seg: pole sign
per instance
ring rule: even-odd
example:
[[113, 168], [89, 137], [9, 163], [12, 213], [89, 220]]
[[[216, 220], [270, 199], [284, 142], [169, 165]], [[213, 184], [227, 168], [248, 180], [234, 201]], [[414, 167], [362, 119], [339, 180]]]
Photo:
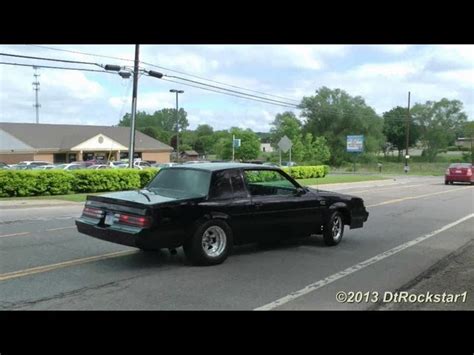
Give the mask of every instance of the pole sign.
[[349, 152], [353, 152], [357, 153], [359, 152], [363, 152], [364, 135], [350, 135], [348, 136], [347, 137], [347, 147], [346, 151]]
[[293, 145], [291, 140], [285, 135], [285, 136], [281, 138], [278, 144], [278, 147], [285, 153], [289, 150], [291, 149], [292, 145]]
[[241, 139], [233, 139], [233, 147], [235, 148], [239, 148], [241, 145]]

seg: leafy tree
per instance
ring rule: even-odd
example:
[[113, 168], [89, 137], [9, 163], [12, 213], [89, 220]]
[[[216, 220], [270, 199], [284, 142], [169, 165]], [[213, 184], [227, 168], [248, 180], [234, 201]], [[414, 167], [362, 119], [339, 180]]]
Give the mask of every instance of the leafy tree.
[[[408, 109], [398, 106], [383, 114], [384, 123], [383, 124], [383, 132], [386, 137], [387, 142], [391, 144], [392, 147], [396, 147], [398, 151], [398, 158], [400, 159], [404, 148], [406, 147], [406, 122], [408, 111]], [[420, 133], [418, 125], [412, 120], [410, 120], [409, 133], [409, 147], [414, 146], [420, 137]]]
[[439, 101], [428, 101], [424, 104], [417, 104], [413, 106], [412, 113], [413, 120], [419, 124], [420, 128], [421, 136], [425, 149], [423, 153], [430, 162], [434, 161], [440, 149], [444, 149], [448, 146], [453, 144], [456, 138], [457, 133], [463, 129], [467, 120], [467, 115], [462, 111], [463, 105], [461, 101], [457, 100], [449, 100], [444, 98]]
[[[165, 108], [158, 111], [156, 111], [152, 114], [148, 114], [143, 111], [138, 111], [136, 115], [136, 127], [138, 128], [151, 126], [156, 127], [166, 132], [176, 132], [176, 109]], [[187, 113], [182, 107], [178, 111], [178, 119], [180, 127], [180, 130], [186, 130], [189, 125], [187, 118]], [[131, 122], [131, 114], [126, 113], [120, 121], [118, 125], [123, 126], [129, 127]]]
[[346, 135], [365, 135], [364, 146], [365, 152], [374, 152], [379, 150], [384, 141], [384, 137], [382, 132], [383, 122], [382, 120], [371, 107], [366, 104], [363, 98], [359, 96], [353, 97], [341, 89], [330, 89], [326, 87], [322, 87], [316, 91], [315, 96], [304, 97], [300, 106], [302, 110], [302, 117], [306, 117], [306, 122], [304, 125], [304, 132], [313, 134], [313, 136], [322, 136], [326, 138], [331, 154], [330, 163], [337, 165], [352, 158], [346, 152]]
[[232, 137], [234, 134], [236, 139], [241, 139], [241, 146], [235, 149], [235, 160], [239, 159], [246, 160], [255, 159], [258, 157], [260, 149], [260, 142], [258, 137], [252, 130], [248, 129], [244, 130], [233, 126], [229, 131], [222, 131], [220, 132], [216, 143], [214, 147], [214, 151], [218, 156], [221, 159], [227, 160], [232, 158]]

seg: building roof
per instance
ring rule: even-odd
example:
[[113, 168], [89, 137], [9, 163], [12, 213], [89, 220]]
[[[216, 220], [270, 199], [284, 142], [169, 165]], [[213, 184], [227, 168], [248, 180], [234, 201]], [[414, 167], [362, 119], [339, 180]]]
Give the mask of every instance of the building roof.
[[[11, 135], [28, 145], [36, 149], [43, 150], [68, 150], [93, 137], [102, 134], [119, 143], [128, 147], [130, 135], [130, 127], [124, 127], [99, 126], [87, 125], [42, 124], [30, 123], [22, 123], [0, 122], [0, 128]], [[142, 133], [137, 130], [135, 138], [135, 150], [156, 150], [173, 151], [172, 147]]]

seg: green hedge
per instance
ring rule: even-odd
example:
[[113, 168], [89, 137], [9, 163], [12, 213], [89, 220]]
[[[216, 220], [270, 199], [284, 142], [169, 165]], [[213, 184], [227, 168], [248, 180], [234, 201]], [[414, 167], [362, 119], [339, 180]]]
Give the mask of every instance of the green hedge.
[[[60, 195], [72, 193], [87, 193], [128, 190], [135, 189], [145, 186], [156, 174], [159, 169], [152, 168], [143, 170], [131, 169], [77, 170], [68, 171], [60, 170], [28, 171], [20, 170], [0, 170], [0, 197], [19, 197], [49, 195]], [[282, 169], [295, 179], [315, 178], [323, 177], [328, 173], [329, 167], [325, 165], [318, 166], [308, 166], [286, 167]], [[269, 171], [268, 181], [272, 181], [273, 177]]]
[[284, 167], [283, 170], [295, 179], [299, 179], [318, 178], [326, 176], [329, 172], [329, 166], [325, 165], [320, 165], [316, 166], [304, 166], [288, 167]]
[[86, 193], [127, 190], [136, 189], [144, 186], [155, 176], [159, 169], [146, 169], [142, 170], [132, 169], [116, 169], [90, 170], [84, 169], [84, 170], [62, 171], [64, 170], [52, 171], [44, 171], [0, 170], [0, 197], [18, 197], [48, 195], [59, 195], [73, 193]]

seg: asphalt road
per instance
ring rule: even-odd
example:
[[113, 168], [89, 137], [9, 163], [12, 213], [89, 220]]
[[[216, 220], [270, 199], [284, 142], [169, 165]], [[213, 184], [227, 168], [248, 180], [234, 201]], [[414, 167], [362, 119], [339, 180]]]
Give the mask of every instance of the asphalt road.
[[[159, 252], [145, 252], [95, 239], [78, 233], [74, 226], [74, 219], [82, 210], [82, 204], [67, 204], [51, 207], [22, 207], [0, 206], [0, 309], [59, 310], [246, 310], [261, 309], [284, 310], [322, 310], [390, 308], [382, 300], [385, 293], [395, 292], [474, 239], [474, 187], [467, 185], [444, 186], [443, 177], [402, 177], [395, 180], [329, 186], [325, 189], [357, 195], [364, 199], [370, 213], [369, 219], [363, 229], [346, 230], [343, 241], [337, 247], [326, 247], [319, 236], [285, 243], [275, 247], [263, 249], [254, 244], [234, 248], [233, 254], [221, 265], [210, 267], [193, 267], [186, 260], [181, 250], [174, 257], [166, 250]], [[352, 291], [365, 299], [342, 303], [335, 296], [342, 291], [350, 298]], [[456, 302], [456, 309], [472, 309], [472, 295], [467, 294], [468, 302]], [[450, 309], [453, 303], [447, 303], [440, 309]], [[404, 302], [397, 304], [397, 309], [404, 309]], [[468, 280], [473, 285], [474, 277]], [[450, 292], [448, 283], [446, 292]]]

